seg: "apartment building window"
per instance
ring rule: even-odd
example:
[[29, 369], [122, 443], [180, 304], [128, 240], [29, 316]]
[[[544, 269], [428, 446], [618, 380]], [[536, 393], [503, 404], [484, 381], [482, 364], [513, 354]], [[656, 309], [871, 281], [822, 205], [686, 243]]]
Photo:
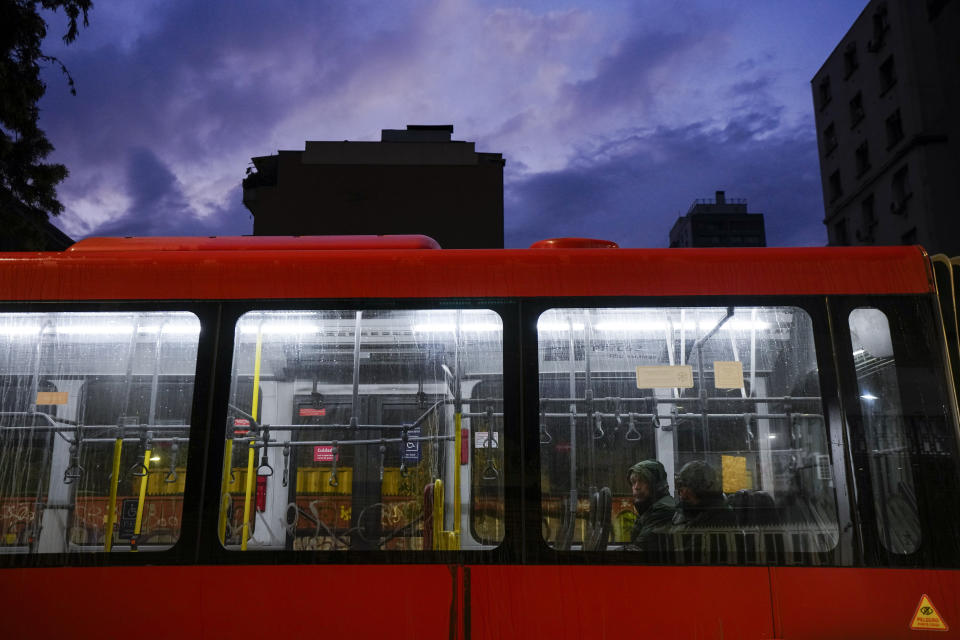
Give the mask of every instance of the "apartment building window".
[[870, 243], [874, 242], [874, 228], [877, 224], [875, 209], [875, 200], [873, 194], [869, 194], [861, 203], [861, 231], [857, 232], [858, 240], [866, 243]]
[[886, 33], [890, 27], [887, 12], [887, 8], [886, 3], [882, 3], [877, 6], [872, 18], [873, 22], [873, 38], [868, 44], [868, 50], [873, 52], [877, 51], [883, 47], [885, 41]]
[[887, 148], [890, 149], [903, 139], [904, 134], [900, 110], [896, 109], [893, 114], [886, 119]]
[[893, 174], [891, 186], [891, 211], [896, 214], [905, 214], [907, 203], [912, 194], [909, 182], [909, 174], [908, 165], [905, 165]]
[[847, 44], [844, 53], [844, 58], [845, 78], [849, 78], [859, 66], [858, 54], [855, 41]]
[[864, 119], [865, 115], [863, 104], [862, 93], [858, 91], [854, 97], [850, 100], [849, 105], [851, 124], [851, 128], [855, 127]]
[[823, 131], [823, 143], [825, 155], [828, 155], [837, 148], [838, 144], [834, 123], [831, 122]]
[[917, 244], [917, 231], [916, 227], [912, 228], [901, 236], [901, 245], [912, 245]]
[[824, 109], [831, 100], [832, 96], [830, 80], [830, 76], [824, 76], [819, 83], [820, 110]]
[[865, 141], [856, 148], [855, 157], [858, 178], [868, 171], [870, 167], [868, 142]]
[[896, 84], [897, 80], [894, 64], [894, 57], [891, 55], [882, 63], [879, 69], [880, 73], [881, 95], [886, 92]]
[[839, 170], [835, 170], [829, 177], [829, 196], [831, 202], [835, 201], [842, 196], [842, 188], [840, 174]]
[[846, 219], [842, 219], [834, 223], [834, 232], [833, 245], [850, 245], [847, 229]]

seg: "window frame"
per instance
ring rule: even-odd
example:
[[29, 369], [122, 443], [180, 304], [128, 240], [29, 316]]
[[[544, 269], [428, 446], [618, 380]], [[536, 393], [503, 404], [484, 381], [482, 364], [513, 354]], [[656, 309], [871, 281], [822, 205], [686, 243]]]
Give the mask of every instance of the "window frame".
[[20, 553], [0, 554], [0, 568], [76, 566], [132, 566], [155, 565], [170, 566], [197, 562], [195, 550], [202, 536], [200, 522], [203, 482], [208, 466], [206, 462], [209, 431], [206, 399], [212, 384], [213, 369], [209, 366], [216, 354], [217, 319], [217, 302], [179, 301], [29, 302], [0, 302], [0, 313], [82, 313], [191, 312], [200, 320], [201, 331], [198, 339], [197, 356], [190, 413], [190, 432], [179, 536], [172, 546], [164, 550], [136, 552], [77, 552], [24, 554]]
[[[528, 470], [525, 485], [525, 529], [529, 533], [525, 542], [526, 562], [533, 564], [568, 564], [585, 565], [609, 563], [647, 565], [652, 564], [636, 552], [627, 550], [589, 551], [578, 550], [563, 551], [550, 547], [541, 537], [541, 466], [538, 422], [539, 380], [539, 355], [537, 337], [537, 321], [541, 314], [550, 309], [581, 308], [622, 308], [626, 309], [675, 307], [778, 306], [796, 307], [807, 313], [811, 321], [827, 435], [831, 444], [830, 455], [837, 509], [838, 542], [832, 554], [848, 561], [837, 566], [855, 565], [860, 552], [853, 532], [858, 528], [852, 503], [845, 500], [848, 473], [843, 444], [846, 440], [846, 429], [840, 408], [838, 389], [836, 383], [828, 309], [825, 298], [821, 296], [682, 296], [562, 297], [540, 298], [524, 301], [522, 319], [524, 351], [523, 374], [524, 397], [528, 399], [523, 409], [524, 424], [528, 425], [524, 432], [525, 466]], [[736, 566], [780, 566], [775, 564], [741, 564]], [[731, 566], [726, 563], [707, 566]], [[688, 566], [670, 563], [666, 566]]]
[[[939, 383], [944, 403], [948, 408], [945, 429], [952, 440], [951, 460], [956, 474], [960, 479], [960, 453], [958, 449], [955, 399], [951, 388], [950, 371], [945, 358], [945, 346], [936, 325], [941, 320], [935, 294], [919, 295], [856, 295], [831, 297], [831, 321], [836, 331], [836, 362], [841, 395], [851, 446], [848, 451], [851, 472], [850, 493], [859, 514], [864, 566], [903, 568], [957, 568], [960, 564], [960, 545], [939, 527], [931, 526], [942, 512], [954, 513], [952, 526], [960, 527], [960, 491], [955, 490], [953, 510], [942, 504], [931, 504], [928, 488], [944, 482], [936, 472], [918, 465], [916, 456], [911, 456], [921, 529], [921, 547], [917, 552], [907, 555], [889, 553], [880, 541], [880, 521], [876, 513], [870, 467], [866, 454], [865, 432], [852, 351], [852, 340], [849, 328], [849, 314], [856, 309], [870, 308], [882, 311], [890, 324], [895, 359], [899, 366], [925, 355], [923, 362], [935, 369], [928, 380]], [[910, 330], [911, 322], [931, 322], [930, 332]], [[919, 386], [917, 382], [898, 375], [901, 389]], [[932, 349], [920, 355], [917, 350], [924, 345], [924, 339], [931, 341]], [[915, 308], [912, 316], [904, 312]], [[930, 416], [932, 410], [923, 413]]]
[[[210, 399], [212, 419], [209, 441], [212, 453], [206, 473], [205, 499], [201, 516], [202, 532], [198, 555], [202, 563], [246, 565], [343, 564], [502, 564], [519, 562], [521, 557], [520, 488], [520, 419], [519, 364], [515, 361], [520, 351], [516, 321], [518, 304], [517, 299], [491, 298], [313, 299], [260, 299], [247, 301], [225, 300], [221, 302], [220, 335], [221, 354], [217, 364], [216, 384]], [[260, 311], [401, 311], [418, 309], [485, 309], [498, 314], [502, 321], [504, 406], [503, 430], [504, 498], [504, 537], [497, 547], [487, 550], [400, 551], [394, 550], [282, 550], [251, 549], [239, 551], [222, 547], [217, 534], [222, 474], [223, 449], [226, 436], [231, 379], [233, 367], [236, 322], [246, 313]]]

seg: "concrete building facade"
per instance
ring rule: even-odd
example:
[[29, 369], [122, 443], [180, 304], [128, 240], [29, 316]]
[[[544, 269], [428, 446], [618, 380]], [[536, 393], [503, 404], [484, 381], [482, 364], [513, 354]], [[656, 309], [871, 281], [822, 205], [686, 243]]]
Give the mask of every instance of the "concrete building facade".
[[403, 130], [382, 130], [381, 142], [344, 142], [306, 141], [304, 151], [281, 151], [276, 155], [252, 158], [254, 169], [243, 182], [243, 202], [254, 216], [254, 235], [324, 235], [423, 234], [433, 237], [445, 248], [502, 248], [504, 243], [503, 208], [503, 159], [500, 153], [477, 153], [473, 142], [452, 141], [453, 125], [412, 125]]
[[716, 191], [714, 200], [703, 199], [695, 201], [688, 210], [687, 214], [678, 218], [670, 232], [670, 248], [691, 247], [759, 247], [766, 246], [763, 213], [748, 213], [746, 199], [727, 199], [724, 191]]
[[960, 216], [957, 209], [960, 168], [960, 2], [956, 0], [871, 0], [812, 80], [813, 97], [829, 245], [882, 245], [921, 244], [931, 253], [960, 254]]

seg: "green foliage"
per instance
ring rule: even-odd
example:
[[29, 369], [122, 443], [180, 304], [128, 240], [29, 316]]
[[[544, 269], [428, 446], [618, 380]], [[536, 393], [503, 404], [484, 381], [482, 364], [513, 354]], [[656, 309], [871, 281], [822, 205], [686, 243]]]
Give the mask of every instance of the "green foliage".
[[40, 228], [50, 215], [59, 215], [64, 208], [56, 196], [56, 187], [69, 173], [64, 165], [43, 162], [54, 148], [38, 125], [39, 110], [38, 103], [47, 88], [40, 76], [41, 68], [50, 64], [58, 66], [66, 76], [71, 93], [75, 95], [74, 81], [60, 60], [43, 52], [42, 44], [47, 32], [47, 24], [40, 11], [64, 11], [68, 20], [68, 28], [62, 40], [69, 44], [77, 38], [80, 20], [86, 27], [88, 13], [92, 6], [92, 0], [0, 0], [0, 147], [0, 222], [3, 234], [21, 233], [40, 243]]

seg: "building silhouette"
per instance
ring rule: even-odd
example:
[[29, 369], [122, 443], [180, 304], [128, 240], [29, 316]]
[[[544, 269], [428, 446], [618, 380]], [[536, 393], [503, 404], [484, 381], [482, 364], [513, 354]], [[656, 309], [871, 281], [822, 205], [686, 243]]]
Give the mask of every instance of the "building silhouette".
[[829, 245], [869, 245], [922, 244], [930, 253], [960, 254], [960, 217], [953, 211], [957, 201], [956, 183], [960, 172], [960, 32], [960, 2], [945, 0], [871, 0], [815, 76], [812, 85]]
[[686, 215], [679, 217], [670, 231], [670, 248], [691, 247], [762, 247], [766, 245], [763, 213], [747, 213], [747, 199], [726, 199], [724, 191], [716, 191], [714, 200], [702, 199], [694, 201]]
[[503, 159], [500, 153], [477, 153], [473, 142], [451, 141], [453, 125], [410, 125], [404, 130], [383, 130], [380, 142], [306, 141], [304, 151], [281, 151], [276, 155], [251, 158], [255, 169], [243, 180], [243, 201], [254, 217], [254, 235], [314, 235], [423, 234], [433, 237], [445, 248], [502, 248], [504, 243], [503, 226]]

